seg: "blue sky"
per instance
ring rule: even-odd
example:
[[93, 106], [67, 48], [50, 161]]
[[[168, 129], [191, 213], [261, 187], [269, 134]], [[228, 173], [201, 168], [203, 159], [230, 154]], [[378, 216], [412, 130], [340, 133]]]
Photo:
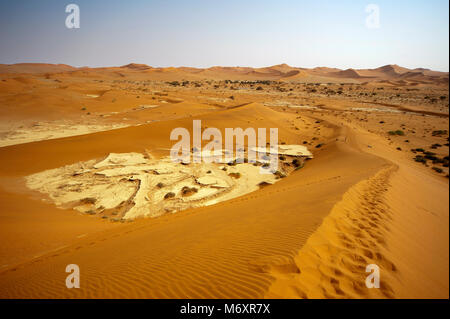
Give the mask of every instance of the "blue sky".
[[[293, 66], [310, 67], [323, 66], [345, 68], [372, 68], [387, 64], [396, 64], [410, 68], [421, 67], [444, 71], [449, 71], [449, 3], [443, 0], [397, 0], [393, 1], [321, 0], [311, 1], [293, 0], [239, 0], [218, 1], [194, 0], [187, 1], [167, 0], [73, 0], [69, 1], [53, 0], [0, 0], [0, 63], [37, 62], [70, 64], [76, 66], [118, 66], [132, 62], [158, 66], [182, 66], [207, 67], [216, 65], [231, 66], [252, 66], [257, 67], [285, 63]], [[79, 5], [81, 16], [81, 29], [67, 29], [65, 25], [66, 15], [65, 8], [70, 2]], [[372, 29], [366, 27], [366, 6], [372, 2], [380, 7], [380, 28]]]

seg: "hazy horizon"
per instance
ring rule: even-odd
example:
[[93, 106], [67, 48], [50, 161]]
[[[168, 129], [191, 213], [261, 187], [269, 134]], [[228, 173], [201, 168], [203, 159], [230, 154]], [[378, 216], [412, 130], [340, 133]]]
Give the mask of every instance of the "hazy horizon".
[[[291, 66], [304, 68], [325, 67], [344, 69], [371, 69], [390, 64], [394, 64], [412, 69], [419, 68], [448, 72], [449, 45], [448, 2], [443, 0], [425, 1], [318, 1], [313, 3], [304, 1], [231, 1], [224, 3], [168, 1], [89, 1], [84, 0], [67, 2], [46, 0], [42, 1], [16, 1], [8, 3], [0, 2], [0, 38], [2, 45], [0, 64], [31, 63], [66, 64], [77, 67], [103, 67], [120, 66], [132, 63], [145, 64], [156, 67], [192, 67], [205, 68], [216, 66], [265, 67], [285, 63]], [[65, 25], [67, 14], [64, 9], [68, 3], [76, 3], [80, 8], [80, 29], [68, 29]], [[365, 9], [370, 2], [378, 5], [380, 12], [380, 24], [378, 28], [369, 28], [365, 25], [368, 14]]]

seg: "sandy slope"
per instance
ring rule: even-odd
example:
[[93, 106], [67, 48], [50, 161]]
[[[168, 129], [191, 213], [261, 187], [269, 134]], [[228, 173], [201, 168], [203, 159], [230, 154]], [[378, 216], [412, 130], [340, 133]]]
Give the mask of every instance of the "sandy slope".
[[[372, 176], [349, 188], [340, 200], [335, 205], [316, 232], [311, 236], [295, 258], [296, 272], [282, 273], [272, 272], [276, 280], [265, 295], [270, 298], [449, 298], [448, 277], [448, 263], [449, 257], [448, 228], [444, 226], [448, 224], [448, 183], [440, 178], [430, 177], [429, 173], [402, 158], [394, 151], [389, 151], [388, 145], [377, 136], [357, 127], [350, 141], [354, 140], [355, 146], [382, 157], [389, 158], [389, 165]], [[381, 272], [381, 289], [366, 289], [364, 281], [367, 275], [365, 267], [370, 264], [378, 264]], [[430, 236], [430, 229], [434, 234]], [[369, 143], [372, 147], [366, 148]]]
[[[124, 226], [105, 235], [82, 240], [74, 246], [70, 246], [49, 256], [39, 258], [31, 264], [26, 263], [5, 271], [0, 276], [2, 295], [20, 297], [22, 289], [26, 290], [25, 295], [32, 297], [53, 297], [57, 296], [96, 297], [262, 297], [272, 278], [271, 269], [291, 270], [296, 252], [328, 213], [337, 199], [352, 185], [362, 178], [367, 178], [386, 164], [383, 160], [358, 152], [351, 148], [339, 137], [337, 142], [331, 142], [302, 170], [272, 186], [255, 193], [205, 209], [201, 209]], [[63, 268], [70, 261], [85, 269], [85, 288], [75, 292], [66, 290], [62, 279], [66, 273], [55, 273], [55, 269]], [[100, 132], [86, 137], [82, 144], [74, 143], [73, 138], [14, 146], [9, 149], [10, 160], [35, 145], [53, 144], [53, 150], [57, 141], [62, 145], [69, 144], [73, 153], [78, 153], [76, 145], [86, 145], [90, 137], [94, 142]], [[231, 123], [237, 125], [244, 111], [247, 119], [270, 111], [272, 121], [281, 120], [286, 116], [256, 106], [224, 112]], [[30, 168], [22, 161], [17, 163], [15, 172], [21, 174], [44, 168], [43, 166]], [[44, 164], [46, 168], [62, 161], [65, 157], [60, 157]], [[325, 200], [313, 201], [321, 194], [327, 194]], [[127, 128], [111, 132], [126, 131], [135, 129]], [[289, 138], [289, 133], [282, 134], [282, 138]], [[119, 147], [121, 141], [115, 140], [115, 146]], [[335, 128], [335, 135], [339, 136], [339, 129]], [[127, 260], [134, 260], [131, 265]]]
[[[349, 89], [348, 96], [331, 98], [324, 93], [314, 92], [307, 86], [290, 85], [292, 92], [303, 92], [308, 95], [292, 96], [276, 87], [257, 92], [244, 83], [239, 91], [229, 88], [214, 88], [213, 84], [185, 89], [158, 82], [147, 86], [146, 79], [180, 80], [212, 77], [216, 79], [262, 79], [303, 78], [355, 80], [334, 74], [341, 70], [324, 68], [294, 70], [286, 64], [265, 68], [158, 69], [132, 64], [120, 68], [84, 69], [41, 76], [7, 75], [0, 83], [1, 125], [31, 131], [36, 120], [51, 131], [57, 120], [62, 118], [70, 123], [127, 124], [125, 128], [61, 138], [57, 134], [51, 139], [0, 147], [0, 237], [5, 244], [0, 248], [0, 298], [88, 298], [92, 297], [129, 298], [255, 298], [270, 297], [293, 298], [399, 298], [403, 297], [448, 298], [448, 179], [413, 161], [409, 148], [428, 147], [434, 143], [444, 144], [447, 136], [430, 136], [434, 130], [448, 127], [448, 95], [441, 101], [424, 104], [424, 98], [409, 108], [409, 103], [417, 99], [411, 85], [400, 93], [407, 97], [388, 107], [398, 111], [415, 110], [409, 114], [379, 110], [381, 101], [369, 100], [368, 95], [376, 86], [364, 86], [365, 95], [354, 101]], [[202, 120], [202, 127], [216, 127], [222, 130], [227, 127], [278, 127], [280, 143], [308, 145], [315, 155], [304, 167], [275, 184], [246, 195], [214, 205], [127, 223], [114, 223], [66, 209], [58, 209], [41, 195], [25, 188], [25, 177], [46, 170], [91, 160], [101, 161], [110, 153], [151, 153], [156, 159], [166, 155], [173, 143], [168, 138], [173, 127], [184, 127], [191, 130], [193, 118]], [[394, 65], [373, 70], [344, 71], [344, 76], [388, 78], [395, 81], [411, 72]], [[368, 290], [365, 286], [365, 265], [376, 262], [381, 268], [381, 290]], [[65, 266], [74, 263], [81, 267], [81, 288], [69, 290], [65, 286]], [[427, 81], [435, 75], [438, 85], [445, 84], [446, 74], [435, 74], [425, 70], [417, 70], [425, 74], [419, 81]], [[397, 95], [397, 84], [386, 85], [386, 99]], [[443, 89], [425, 88], [421, 94], [439, 97]], [[407, 136], [389, 136], [387, 130], [403, 129]], [[442, 146], [436, 151], [440, 157], [448, 154], [448, 146]], [[372, 111], [351, 110], [367, 106]], [[146, 109], [143, 105], [158, 105]]]

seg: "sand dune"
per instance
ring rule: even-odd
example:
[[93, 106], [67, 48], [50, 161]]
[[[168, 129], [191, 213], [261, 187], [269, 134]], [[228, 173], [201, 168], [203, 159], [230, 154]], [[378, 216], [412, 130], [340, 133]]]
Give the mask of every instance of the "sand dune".
[[411, 83], [437, 83], [448, 84], [448, 72], [441, 72], [424, 69], [410, 69], [394, 65], [387, 65], [373, 69], [351, 69], [342, 70], [334, 68], [319, 67], [311, 69], [290, 66], [283, 64], [260, 68], [244, 67], [219, 67], [201, 68], [175, 67], [167, 68], [153, 67], [143, 64], [130, 63], [121, 67], [99, 68], [75, 68], [67, 65], [33, 64], [0, 65], [0, 74], [53, 73], [63, 74], [68, 72], [72, 75], [93, 76], [100, 74], [111, 77], [126, 77], [129, 73], [135, 77], [141, 77], [146, 79], [171, 81], [180, 79], [189, 80], [202, 80], [206, 79], [215, 80], [245, 80], [249, 81], [262, 80], [279, 81], [277, 80], [308, 82], [333, 82], [345, 79], [358, 82], [396, 80], [408, 79]]
[[0, 64], [0, 73], [48, 73], [63, 72], [76, 70], [76, 68], [68, 65], [62, 64], [55, 64], [33, 63], [19, 63], [17, 64]]
[[[74, 257], [82, 265], [84, 257], [94, 272], [86, 274], [92, 281], [85, 290], [79, 290], [73, 297], [98, 297], [125, 296], [114, 288], [126, 278], [127, 286], [123, 286], [123, 293], [128, 293], [128, 297], [150, 296], [155, 297], [262, 297], [271, 280], [270, 268], [274, 267], [289, 268], [295, 252], [313, 231], [332, 206], [332, 201], [311, 203], [311, 198], [326, 190], [330, 198], [339, 198], [343, 191], [363, 176], [368, 176], [384, 165], [382, 160], [353, 151], [344, 144], [330, 145], [302, 170], [272, 186], [259, 191], [259, 195], [249, 195], [210, 207], [208, 212], [202, 209], [181, 215], [166, 216], [155, 222], [144, 222], [129, 227], [136, 230], [112, 244], [111, 240], [103, 242], [92, 240], [92, 248], [80, 249], [86, 257], [69, 254], [70, 248], [54, 254], [53, 267]], [[47, 278], [50, 282], [35, 284], [42, 285], [48, 289], [46, 296], [67, 295], [65, 287], [55, 284], [59, 278], [51, 279], [51, 269], [45, 270], [45, 262], [42, 268], [33, 266], [33, 270], [25, 266], [30, 271], [28, 279], [32, 281]], [[115, 252], [119, 244], [128, 247], [139, 245], [136, 241], [158, 242], [158, 250], [155, 245], [146, 246], [148, 250], [137, 252], [141, 257], [131, 257], [132, 251], [120, 256], [116, 256], [117, 262], [110, 261], [106, 264], [102, 260], [112, 247]], [[103, 269], [115, 278], [108, 288], [100, 290], [94, 289], [101, 277], [95, 269]], [[2, 291], [7, 296], [14, 296], [14, 287], [2, 280]], [[121, 259], [138, 258], [131, 269], [123, 268]], [[1, 279], [9, 278], [16, 288], [22, 286], [14, 275], [20, 268]], [[31, 283], [29, 293], [44, 296]], [[179, 255], [183, 247], [189, 247], [189, 254]], [[231, 242], [220, 244], [220, 238], [230, 238]], [[105, 253], [99, 258], [94, 257], [100, 248]], [[327, 163], [338, 154], [332, 168]], [[165, 286], [172, 276], [174, 285]], [[351, 171], [346, 170], [347, 165], [354, 167]], [[266, 229], [266, 224], [271, 224], [270, 230]], [[162, 261], [156, 263], [156, 255]], [[33, 273], [40, 273], [39, 279]], [[180, 274], [176, 269], [184, 269]], [[214, 247], [212, 251], [206, 247]]]
[[[265, 68], [230, 67], [194, 68], [157, 68], [133, 63], [121, 67], [67, 70], [63, 67], [47, 68], [41, 65], [8, 67], [0, 77], [0, 197], [1, 240], [5, 243], [0, 250], [0, 297], [7, 298], [448, 298], [448, 74], [419, 69], [411, 70], [391, 65], [372, 70], [304, 69], [282, 64]], [[279, 173], [261, 181], [255, 171], [260, 168], [247, 163], [224, 167], [224, 163], [186, 166], [167, 162], [168, 151], [173, 144], [169, 137], [173, 127], [187, 128], [192, 136], [192, 119], [201, 120], [202, 128], [278, 128], [280, 150]], [[81, 267], [81, 289], [66, 289], [65, 266], [74, 263]], [[366, 264], [377, 264], [381, 270], [381, 289], [369, 289], [365, 287]], [[102, 130], [68, 130], [79, 125], [96, 127]], [[174, 193], [173, 200], [163, 200], [168, 191]], [[297, 156], [309, 157], [299, 162]]]

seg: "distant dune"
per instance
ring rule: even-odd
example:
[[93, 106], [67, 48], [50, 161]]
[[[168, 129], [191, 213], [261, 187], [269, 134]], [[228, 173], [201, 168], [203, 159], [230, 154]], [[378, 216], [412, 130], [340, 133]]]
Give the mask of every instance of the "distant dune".
[[62, 64], [55, 64], [33, 63], [20, 63], [18, 64], [0, 64], [0, 74], [9, 73], [37, 73], [35, 74], [44, 73], [54, 73], [70, 71], [76, 70], [77, 68], [68, 65]]
[[145, 64], [131, 63], [120, 67], [82, 68], [76, 68], [68, 65], [60, 64], [25, 63], [8, 65], [0, 64], [0, 74], [26, 74], [80, 72], [86, 75], [91, 75], [101, 74], [105, 76], [123, 77], [130, 73], [141, 72], [147, 79], [169, 81], [182, 79], [191, 80], [211, 80], [268, 81], [313, 82], [329, 82], [333, 83], [346, 82], [353, 82], [357, 83], [370, 82], [403, 81], [414, 84], [448, 84], [449, 78], [449, 73], [429, 70], [422, 68], [410, 69], [395, 65], [387, 65], [373, 69], [355, 69], [351, 68], [344, 70], [335, 68], [319, 67], [311, 69], [290, 66], [286, 64], [281, 64], [262, 68], [242, 67], [226, 67], [216, 66], [208, 68], [178, 67], [152, 67]]
[[[42, 64], [1, 65], [0, 81], [0, 241], [0, 298], [422, 298], [449, 298], [449, 283], [449, 142], [448, 73], [388, 65], [373, 69], [300, 68], [282, 64], [262, 68], [213, 66], [209, 68], [159, 67], [131, 63], [122, 66], [95, 68]], [[175, 142], [171, 137], [174, 128], [184, 128], [194, 137], [193, 120], [200, 120], [203, 134], [209, 128], [216, 128], [222, 135], [213, 139], [223, 143], [227, 128], [256, 129], [258, 137], [270, 138], [264, 128], [277, 128], [280, 154], [275, 174], [259, 174], [259, 166], [265, 166], [265, 155], [256, 164], [249, 163], [250, 137], [242, 142], [248, 158], [242, 163], [173, 163], [167, 159]], [[79, 264], [81, 273], [81, 289], [66, 289], [67, 264]], [[366, 283], [368, 265], [378, 265], [381, 274], [379, 289], [369, 289]], [[308, 150], [308, 158], [293, 158], [287, 151], [294, 146]], [[212, 141], [203, 138], [201, 147]]]

